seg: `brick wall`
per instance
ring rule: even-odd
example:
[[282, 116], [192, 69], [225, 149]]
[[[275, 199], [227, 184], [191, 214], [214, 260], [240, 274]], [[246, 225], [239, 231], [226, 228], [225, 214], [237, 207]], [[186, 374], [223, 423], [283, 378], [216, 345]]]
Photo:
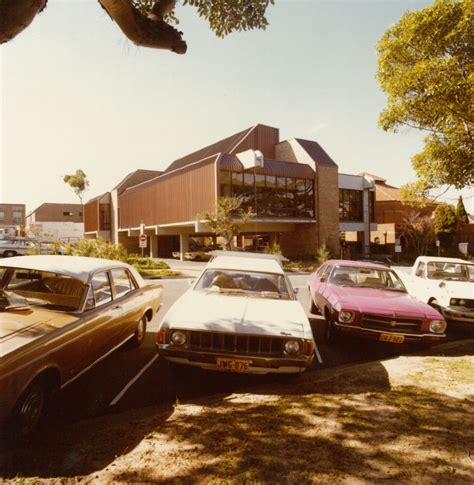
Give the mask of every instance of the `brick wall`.
[[295, 232], [286, 232], [280, 233], [279, 240], [282, 253], [285, 256], [292, 259], [314, 259], [318, 243], [317, 224], [295, 224], [296, 228]]

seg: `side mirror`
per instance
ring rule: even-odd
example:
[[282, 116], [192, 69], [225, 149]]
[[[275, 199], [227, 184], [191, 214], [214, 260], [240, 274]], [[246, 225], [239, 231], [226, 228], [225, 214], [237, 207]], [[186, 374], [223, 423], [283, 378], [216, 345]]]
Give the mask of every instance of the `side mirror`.
[[296, 296], [298, 294], [299, 290], [299, 288], [293, 288], [293, 290]]
[[324, 277], [320, 277], [319, 281], [322, 283], [326, 281], [326, 278]]

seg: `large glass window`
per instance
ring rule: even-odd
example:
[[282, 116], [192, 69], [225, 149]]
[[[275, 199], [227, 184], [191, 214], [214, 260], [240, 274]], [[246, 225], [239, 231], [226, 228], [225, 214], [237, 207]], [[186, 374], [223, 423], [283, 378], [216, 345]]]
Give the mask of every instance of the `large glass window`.
[[265, 190], [265, 175], [261, 175], [257, 174], [255, 177], [256, 200], [255, 209], [254, 209], [257, 215], [266, 215], [267, 209], [267, 201], [265, 195], [266, 195]]
[[242, 208], [245, 209], [251, 208], [253, 210], [255, 209], [255, 205], [254, 201], [255, 197], [254, 174], [252, 173], [244, 173], [244, 184], [242, 193], [242, 197], [243, 201], [242, 204]]
[[288, 177], [278, 177], [270, 175], [255, 174], [251, 172], [229, 172], [221, 171], [221, 195], [242, 196], [242, 209], [250, 208], [259, 216], [282, 217], [314, 217], [314, 181], [310, 179], [299, 179]]
[[369, 192], [370, 214], [370, 222], [376, 222], [375, 203], [376, 202], [375, 191], [371, 191]]
[[358, 190], [340, 189], [339, 192], [339, 217], [341, 221], [352, 222], [363, 222], [363, 191]]
[[222, 171], [220, 174], [220, 195], [223, 197], [229, 197], [232, 195], [231, 186], [231, 172]]

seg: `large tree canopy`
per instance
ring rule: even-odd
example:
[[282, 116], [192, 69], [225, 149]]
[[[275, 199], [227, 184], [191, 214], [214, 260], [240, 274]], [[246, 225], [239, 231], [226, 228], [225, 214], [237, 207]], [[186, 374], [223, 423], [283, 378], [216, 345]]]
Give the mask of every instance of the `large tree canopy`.
[[378, 58], [378, 80], [382, 89], [388, 95], [387, 108], [380, 114], [380, 124], [383, 129], [395, 131], [404, 126], [412, 127], [429, 132], [424, 141], [424, 149], [413, 157], [412, 163], [417, 175], [417, 182], [406, 188], [406, 194], [426, 196], [431, 189], [448, 185], [459, 189], [474, 184], [474, 45], [473, 41], [474, 17], [474, 2], [470, 0], [435, 0], [433, 5], [418, 11], [405, 13], [397, 24], [387, 30], [377, 45]]
[[[178, 23], [175, 12], [177, 0], [97, 0], [129, 39], [139, 46], [170, 50], [183, 55], [187, 49], [187, 45], [182, 37], [183, 33], [176, 29], [172, 24]], [[212, 30], [220, 37], [235, 31], [242, 31], [256, 28], [265, 29], [268, 24], [265, 13], [269, 3], [274, 4], [274, 0], [183, 0], [181, 4], [196, 7], [199, 15], [207, 19]], [[48, 0], [0, 0], [0, 43], [8, 42], [28, 26], [33, 20], [38, 12], [42, 11], [46, 6]]]

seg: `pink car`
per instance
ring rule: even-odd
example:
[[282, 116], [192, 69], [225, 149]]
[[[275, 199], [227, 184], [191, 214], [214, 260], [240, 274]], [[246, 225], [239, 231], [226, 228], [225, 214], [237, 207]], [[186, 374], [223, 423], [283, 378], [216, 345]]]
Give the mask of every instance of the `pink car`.
[[309, 312], [314, 313], [321, 313], [326, 319], [326, 339], [329, 344], [334, 343], [339, 333], [355, 334], [381, 341], [401, 344], [407, 342], [433, 342], [445, 338], [446, 322], [443, 316], [435, 309], [409, 295], [401, 280], [393, 270], [381, 265], [370, 263], [345, 260], [329, 260], [309, 276]]

